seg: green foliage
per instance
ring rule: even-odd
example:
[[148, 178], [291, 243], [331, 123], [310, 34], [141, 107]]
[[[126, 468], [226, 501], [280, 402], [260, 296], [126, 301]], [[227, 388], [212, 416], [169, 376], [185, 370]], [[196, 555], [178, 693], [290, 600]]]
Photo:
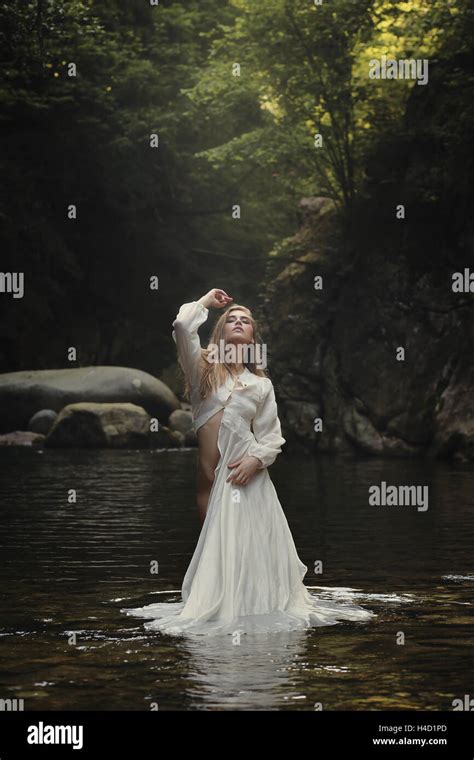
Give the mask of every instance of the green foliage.
[[[103, 360], [137, 364], [156, 372], [175, 357], [168, 336], [169, 316], [182, 299], [196, 297], [202, 289], [220, 285], [234, 292], [237, 299], [256, 303], [268, 253], [295, 229], [297, 200], [304, 195], [326, 195], [348, 209], [366, 192], [367, 161], [376, 146], [394, 135], [411, 134], [416, 126], [406, 121], [407, 106], [417, 86], [411, 81], [376, 81], [368, 78], [369, 59], [385, 54], [396, 57], [458, 58], [449, 73], [451, 86], [466, 86], [466, 67], [459, 57], [472, 51], [472, 13], [468, 0], [325, 0], [321, 6], [292, 0], [162, 0], [157, 7], [137, 0], [17, 0], [0, 6], [0, 39], [4, 70], [0, 93], [0, 126], [4, 148], [0, 168], [8, 181], [0, 205], [4, 233], [2, 269], [27, 272], [30, 292], [20, 311], [14, 302], [3, 299], [0, 307], [6, 348], [0, 362], [4, 367], [63, 365], [62, 348], [42, 349], [40, 335], [54, 327], [58, 347], [63, 347], [71, 328], [97, 331], [100, 354], [84, 353], [80, 362]], [[452, 150], [467, 137], [473, 107], [468, 97], [458, 126], [435, 122], [432, 129]], [[107, 347], [119, 321], [130, 335], [142, 323], [141, 338], [112, 356]], [[151, 274], [160, 275], [163, 288], [158, 305], [145, 286]], [[162, 341], [168, 352], [161, 356], [155, 351], [157, 320], [166, 319]], [[31, 351], [21, 360], [20, 336], [31, 326]], [[74, 223], [65, 217], [68, 204], [77, 204], [79, 217]], [[150, 149], [150, 133], [159, 134], [159, 149]], [[231, 208], [241, 205], [241, 220], [232, 219]], [[316, 133], [323, 135], [323, 149], [313, 147]], [[77, 66], [77, 77], [68, 76], [71, 62]]]

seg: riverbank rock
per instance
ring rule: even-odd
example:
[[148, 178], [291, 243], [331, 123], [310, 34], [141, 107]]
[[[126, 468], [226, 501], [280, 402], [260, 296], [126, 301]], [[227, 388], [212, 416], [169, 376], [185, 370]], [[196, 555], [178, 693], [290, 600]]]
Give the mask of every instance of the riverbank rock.
[[29, 431], [13, 431], [9, 433], [0, 435], [0, 447], [5, 446], [35, 446], [42, 445], [45, 439], [45, 435]]
[[[474, 368], [470, 366], [460, 367], [453, 374], [449, 383], [442, 394], [436, 411], [434, 437], [429, 453], [431, 457], [443, 456], [452, 458], [462, 462], [474, 461], [474, 408], [473, 404], [474, 390]], [[464, 363], [469, 365], [469, 358]]]
[[46, 409], [59, 413], [66, 405], [83, 402], [106, 403], [127, 403], [139, 405], [151, 416], [164, 423], [175, 409], [180, 409], [180, 403], [175, 395], [163, 382], [143, 371], [125, 367], [109, 366], [91, 366], [80, 368], [22, 371], [0, 374], [0, 433], [27, 429], [30, 420], [36, 413]]
[[36, 433], [40, 433], [46, 435], [49, 433], [58, 415], [55, 411], [49, 409], [45, 409], [36, 413], [30, 420], [27, 427], [28, 430]]
[[194, 430], [191, 408], [189, 404], [183, 404], [186, 408], [174, 411], [170, 416], [168, 423], [170, 428], [179, 439], [182, 445], [186, 447], [195, 447], [198, 445], [197, 436]]
[[133, 404], [104, 404], [83, 402], [69, 405], [63, 408], [45, 441], [45, 447], [56, 448], [148, 448], [150, 443], [150, 417], [143, 408]]
[[179, 431], [173, 430], [164, 425], [160, 425], [157, 431], [151, 432], [150, 437], [150, 448], [156, 449], [161, 448], [181, 448], [184, 443], [184, 436]]
[[169, 427], [173, 430], [179, 431], [184, 434], [193, 429], [193, 423], [192, 414], [188, 411], [183, 410], [185, 409], [180, 409], [174, 411], [170, 416], [168, 422]]
[[198, 441], [197, 436], [194, 430], [195, 429], [190, 429], [185, 433], [184, 438], [183, 445], [187, 447], [197, 447], [198, 445]]

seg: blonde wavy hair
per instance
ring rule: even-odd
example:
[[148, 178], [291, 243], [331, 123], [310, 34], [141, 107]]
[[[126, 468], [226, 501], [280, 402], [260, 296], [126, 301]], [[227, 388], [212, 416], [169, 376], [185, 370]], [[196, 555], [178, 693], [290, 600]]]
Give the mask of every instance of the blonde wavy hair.
[[[201, 364], [202, 370], [199, 388], [200, 397], [204, 399], [211, 393], [218, 389], [232, 373], [227, 364], [220, 362], [210, 362], [207, 358], [212, 349], [208, 348], [210, 344], [220, 345], [220, 340], [224, 340], [224, 328], [228, 314], [233, 311], [239, 309], [245, 311], [250, 318], [253, 330], [253, 343], [262, 343], [258, 325], [252, 314], [250, 309], [242, 305], [233, 304], [223, 312], [215, 324], [212, 331], [209, 342], [208, 347], [201, 349]], [[263, 377], [268, 376], [266, 371], [257, 366], [255, 362], [244, 363], [244, 366], [256, 375]], [[191, 389], [187, 378], [185, 376], [185, 396], [190, 400], [190, 393]]]

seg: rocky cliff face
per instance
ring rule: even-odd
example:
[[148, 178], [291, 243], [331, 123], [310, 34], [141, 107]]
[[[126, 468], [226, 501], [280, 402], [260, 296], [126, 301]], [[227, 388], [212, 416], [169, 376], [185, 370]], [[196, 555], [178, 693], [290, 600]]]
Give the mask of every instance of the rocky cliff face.
[[[395, 232], [389, 243], [362, 210], [353, 217], [352, 229], [342, 229], [344, 222], [329, 199], [312, 198], [299, 203], [304, 216], [299, 232], [280, 246], [269, 267], [262, 318], [269, 347], [269, 364], [287, 441], [324, 452], [358, 452], [390, 456], [452, 456], [464, 460], [474, 459], [474, 375], [472, 349], [474, 344], [473, 293], [453, 293], [452, 278], [457, 262], [434, 255], [434, 248], [425, 249], [426, 257], [410, 258], [410, 246], [405, 250], [393, 244]], [[314, 289], [314, 277], [322, 276], [322, 289]], [[317, 418], [322, 420], [322, 431], [314, 431]], [[362, 255], [356, 248], [364, 244]]]

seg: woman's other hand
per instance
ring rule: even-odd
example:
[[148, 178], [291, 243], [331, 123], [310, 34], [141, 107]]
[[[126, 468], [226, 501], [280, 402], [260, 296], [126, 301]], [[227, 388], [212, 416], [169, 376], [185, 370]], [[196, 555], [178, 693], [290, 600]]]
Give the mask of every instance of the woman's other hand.
[[207, 308], [221, 308], [225, 306], [233, 300], [223, 289], [213, 288], [205, 295], [201, 297], [198, 301]]
[[227, 467], [235, 468], [226, 481], [227, 482], [231, 481], [234, 485], [246, 485], [255, 474], [257, 471], [261, 462], [257, 457], [251, 456], [244, 456], [239, 460], [229, 463]]

